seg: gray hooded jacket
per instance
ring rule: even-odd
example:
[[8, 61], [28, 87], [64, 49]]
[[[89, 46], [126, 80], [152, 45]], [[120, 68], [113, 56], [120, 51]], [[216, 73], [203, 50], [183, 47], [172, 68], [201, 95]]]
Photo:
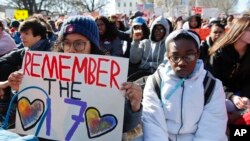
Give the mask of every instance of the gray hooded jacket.
[[[169, 34], [169, 25], [166, 19], [165, 19], [161, 16], [157, 18], [156, 18], [152, 24], [150, 28], [150, 37], [151, 38], [140, 41], [133, 41], [131, 45], [130, 54], [130, 62], [135, 64], [141, 62], [139, 66], [139, 68], [153, 73], [157, 68], [162, 61], [163, 61], [165, 52], [166, 52], [165, 44], [165, 40], [166, 38]], [[152, 40], [153, 34], [153, 30], [156, 25], [162, 25], [165, 29], [165, 34], [162, 40], [156, 42]]]

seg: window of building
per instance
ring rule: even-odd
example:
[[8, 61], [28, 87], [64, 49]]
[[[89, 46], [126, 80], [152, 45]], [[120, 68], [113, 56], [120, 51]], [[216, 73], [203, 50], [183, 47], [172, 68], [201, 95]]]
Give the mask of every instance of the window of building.
[[120, 2], [118, 2], [117, 6], [120, 7]]
[[132, 2], [130, 2], [130, 7], [132, 7]]
[[126, 7], [126, 2], [124, 2], [124, 7]]

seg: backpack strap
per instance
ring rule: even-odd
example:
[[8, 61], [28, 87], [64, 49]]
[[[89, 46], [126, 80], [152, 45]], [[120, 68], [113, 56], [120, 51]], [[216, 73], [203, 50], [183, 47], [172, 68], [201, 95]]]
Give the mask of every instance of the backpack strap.
[[215, 86], [216, 81], [212, 74], [208, 71], [207, 72], [204, 79], [203, 83], [204, 89], [204, 104], [205, 106], [208, 102], [209, 104], [210, 99], [212, 95], [213, 90]]
[[159, 99], [161, 100], [161, 90], [160, 92], [161, 78], [159, 73], [159, 69], [156, 70], [156, 71], [152, 76], [153, 85]]

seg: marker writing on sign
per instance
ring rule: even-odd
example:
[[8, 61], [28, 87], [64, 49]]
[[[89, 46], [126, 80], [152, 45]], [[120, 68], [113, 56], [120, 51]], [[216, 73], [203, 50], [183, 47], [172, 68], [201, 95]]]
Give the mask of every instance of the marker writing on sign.
[[[68, 82], [76, 82], [76, 76], [83, 76], [82, 80], [77, 80], [86, 84], [91, 85], [95, 85], [101, 87], [108, 87], [112, 88], [115, 87], [119, 90], [119, 84], [118, 86], [117, 78], [121, 71], [120, 67], [117, 61], [113, 59], [101, 58], [85, 57], [80, 59], [79, 57], [66, 54], [64, 55], [51, 55], [39, 53], [26, 52], [24, 59], [24, 64], [23, 66], [24, 74], [29, 76], [41, 78], [50, 78]], [[106, 81], [110, 83], [101, 82], [105, 80], [101, 80], [101, 76], [105, 76], [108, 77], [108, 81]], [[104, 69], [102, 67], [102, 66], [111, 66]], [[73, 61], [70, 63], [67, 61]], [[49, 74], [45, 74], [46, 71]], [[42, 58], [42, 63], [40, 62]]]

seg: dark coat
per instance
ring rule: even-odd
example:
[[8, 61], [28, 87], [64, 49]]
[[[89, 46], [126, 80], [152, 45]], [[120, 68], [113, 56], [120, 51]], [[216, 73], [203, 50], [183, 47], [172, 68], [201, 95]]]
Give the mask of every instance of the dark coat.
[[231, 98], [232, 95], [236, 94], [240, 96], [245, 96], [249, 98], [250, 98], [250, 64], [250, 44], [248, 47], [246, 52], [242, 58], [241, 59], [237, 51], [235, 50], [233, 45], [229, 45], [220, 49], [213, 55], [210, 63], [212, 67], [212, 71], [215, 77], [219, 78], [222, 82], [225, 88], [225, 91], [227, 95], [227, 98]]

